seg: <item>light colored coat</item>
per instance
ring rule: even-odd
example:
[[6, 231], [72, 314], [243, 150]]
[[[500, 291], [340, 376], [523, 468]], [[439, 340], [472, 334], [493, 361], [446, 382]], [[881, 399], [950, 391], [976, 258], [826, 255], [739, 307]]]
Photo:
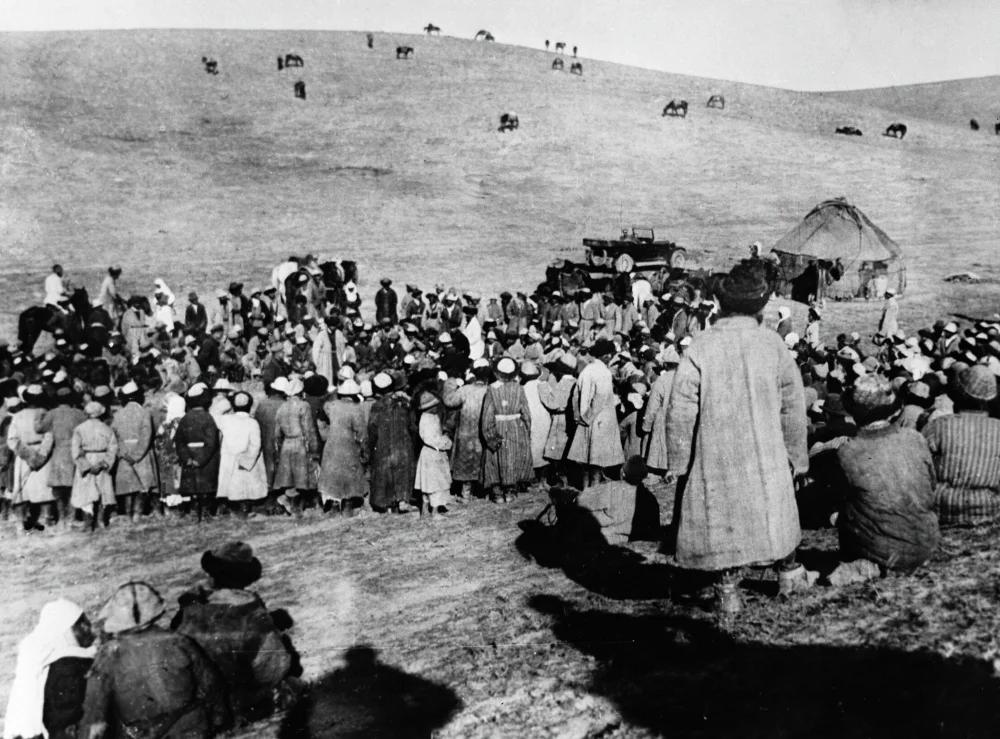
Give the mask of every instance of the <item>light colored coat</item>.
[[72, 433], [76, 427], [88, 418], [82, 410], [62, 404], [38, 417], [35, 431], [41, 434], [51, 433], [53, 444], [52, 454], [48, 466], [49, 471], [48, 484], [52, 487], [71, 487], [74, 479], [75, 469], [71, 448]]
[[671, 369], [660, 374], [652, 386], [642, 425], [643, 430], [649, 437], [646, 461], [649, 467], [666, 472], [670, 470], [669, 457], [667, 445], [667, 416], [668, 406], [675, 374], [675, 370]]
[[241, 411], [221, 417], [217, 422], [221, 436], [219, 474], [217, 497], [233, 501], [258, 500], [266, 497], [268, 492], [268, 483], [262, 450], [260, 426], [248, 413]]
[[573, 401], [574, 416], [577, 426], [567, 457], [569, 460], [592, 466], [605, 468], [623, 464], [625, 460], [615, 408], [616, 404], [613, 386], [612, 373], [602, 361], [595, 359], [582, 370], [577, 380]]
[[366, 489], [366, 483], [362, 458], [368, 447], [366, 409], [361, 404], [349, 399], [337, 398], [326, 403], [324, 407], [329, 423], [318, 480], [318, 489], [324, 501], [363, 497]]
[[111, 425], [117, 437], [119, 454], [115, 477], [115, 487], [118, 495], [153, 491], [158, 485], [158, 476], [153, 444], [154, 437], [152, 417], [149, 410], [132, 401], [116, 413]]
[[546, 467], [549, 463], [544, 457], [546, 445], [552, 421], [550, 414], [540, 400], [539, 391], [540, 381], [534, 378], [523, 385], [531, 416], [531, 440], [532, 464], [534, 468]]
[[[448, 451], [452, 446], [452, 441], [443, 432], [438, 414], [433, 411], [421, 413], [418, 430], [422, 446], [417, 464], [414, 488], [425, 494], [448, 494], [452, 482]], [[432, 505], [446, 505], [442, 502], [436, 502], [432, 501]]]
[[675, 375], [667, 415], [667, 441], [672, 470], [683, 476], [677, 528], [676, 561], [680, 567], [713, 571], [782, 559], [795, 550], [801, 537], [792, 475], [807, 472], [806, 419], [803, 385], [795, 362], [781, 338], [749, 316], [721, 318], [715, 326], [695, 336]]
[[557, 382], [553, 383], [552, 378], [540, 384], [538, 388], [540, 402], [550, 415], [550, 426], [543, 453], [544, 458], [551, 461], [563, 461], [569, 441], [568, 428], [568, 411], [576, 380], [571, 376], [564, 376]]
[[320, 328], [313, 340], [311, 355], [316, 374], [325, 377], [331, 387], [334, 382], [334, 371], [333, 348], [328, 331]]
[[[36, 430], [36, 425], [45, 413], [44, 409], [28, 408], [17, 412], [12, 418], [8, 431], [7, 442], [8, 446], [17, 456], [14, 466], [13, 493], [12, 499], [15, 504], [24, 502], [37, 503], [46, 503], [54, 500], [52, 490], [48, 483], [53, 445], [53, 437], [51, 433], [40, 434]], [[22, 455], [46, 459], [45, 464], [38, 469], [34, 469]], [[19, 446], [22, 451], [18, 454]]]
[[98, 419], [90, 418], [74, 429], [72, 440], [72, 453], [77, 468], [71, 496], [71, 504], [77, 508], [85, 508], [99, 502], [106, 506], [116, 505], [116, 500], [112, 473], [118, 454], [118, 441], [113, 430]]

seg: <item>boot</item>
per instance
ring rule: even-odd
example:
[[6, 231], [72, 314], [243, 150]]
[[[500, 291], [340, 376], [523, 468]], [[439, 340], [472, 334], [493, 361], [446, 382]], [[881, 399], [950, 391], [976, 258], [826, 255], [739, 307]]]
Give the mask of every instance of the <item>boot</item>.
[[811, 588], [818, 578], [818, 573], [812, 573], [806, 570], [804, 566], [799, 565], [790, 570], [780, 570], [778, 573], [778, 595], [786, 597], [796, 592], [802, 591]]

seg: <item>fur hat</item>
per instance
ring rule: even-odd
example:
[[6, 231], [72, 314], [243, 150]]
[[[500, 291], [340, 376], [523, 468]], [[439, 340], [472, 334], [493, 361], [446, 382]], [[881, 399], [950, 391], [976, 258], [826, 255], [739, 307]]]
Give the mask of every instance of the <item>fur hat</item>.
[[84, 408], [84, 413], [90, 418], [100, 418], [105, 413], [106, 409], [104, 405], [95, 401], [91, 401], [86, 404]]
[[895, 403], [896, 397], [889, 380], [877, 374], [865, 374], [857, 379], [851, 389], [851, 405], [856, 409], [869, 412], [887, 406], [891, 406]]
[[148, 626], [162, 616], [166, 610], [164, 600], [153, 587], [143, 582], [129, 582], [119, 587], [100, 612], [99, 617], [104, 620], [103, 630], [109, 634], [115, 634]]
[[517, 370], [517, 365], [514, 360], [508, 357], [503, 357], [497, 362], [496, 369], [497, 374], [506, 377], [512, 376]]
[[424, 411], [432, 409], [439, 405], [440, 401], [433, 393], [428, 392], [424, 392], [419, 396], [418, 403], [418, 408], [420, 411]]
[[971, 399], [983, 402], [993, 400], [997, 395], [997, 382], [991, 371], [985, 365], [977, 364], [961, 370], [956, 377], [957, 383], [962, 392]]
[[201, 559], [201, 567], [212, 579], [222, 584], [231, 585], [236, 588], [243, 588], [258, 580], [262, 573], [262, 566], [259, 560], [255, 557], [252, 549], [249, 545], [242, 542], [229, 542], [214, 550], [209, 550], [204, 553]]
[[590, 355], [597, 358], [614, 354], [616, 352], [616, 348], [613, 342], [607, 339], [599, 339], [590, 347]]
[[760, 271], [744, 265], [737, 265], [722, 282], [719, 289], [719, 299], [723, 309], [728, 312], [749, 315], [755, 315], [765, 308], [769, 299], [770, 287]]

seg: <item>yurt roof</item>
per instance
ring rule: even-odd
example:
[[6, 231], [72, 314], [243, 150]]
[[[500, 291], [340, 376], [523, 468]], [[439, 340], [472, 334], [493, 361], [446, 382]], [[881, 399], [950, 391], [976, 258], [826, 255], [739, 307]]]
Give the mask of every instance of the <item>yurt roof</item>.
[[846, 269], [863, 261], [891, 261], [901, 258], [902, 250], [889, 236], [874, 224], [860, 210], [840, 198], [822, 202], [813, 208], [799, 224], [774, 245], [773, 251], [796, 255], [802, 255], [832, 261], [840, 258]]

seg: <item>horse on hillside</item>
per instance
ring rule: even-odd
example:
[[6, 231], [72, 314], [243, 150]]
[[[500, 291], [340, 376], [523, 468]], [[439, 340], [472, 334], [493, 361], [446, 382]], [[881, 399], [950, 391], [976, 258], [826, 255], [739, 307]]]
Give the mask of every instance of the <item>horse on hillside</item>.
[[299, 67], [304, 67], [304, 62], [301, 56], [293, 54], [286, 54], [285, 56], [284, 63], [286, 68]]
[[558, 53], [563, 53], [566, 45], [565, 42], [557, 41], [555, 44], [555, 51]]
[[906, 136], [907, 129], [906, 125], [901, 123], [894, 123], [887, 127], [887, 128], [883, 135], [889, 137], [902, 139]]
[[517, 114], [512, 112], [501, 114], [500, 119], [500, 124], [497, 131], [501, 132], [510, 131], [518, 129], [519, 123]]
[[410, 54], [414, 53], [413, 47], [407, 46], [398, 46], [396, 49], [396, 58], [398, 59], [402, 58], [407, 59], [409, 58]]
[[578, 62], [573, 62], [570, 68], [570, 72], [573, 74], [583, 75], [583, 67], [582, 63]]
[[218, 75], [218, 64], [216, 60], [207, 58], [208, 57], [202, 57], [202, 62], [205, 67], [205, 71], [209, 74], [214, 75]]
[[92, 306], [87, 290], [83, 287], [74, 287], [68, 299], [69, 309], [65, 310], [47, 305], [33, 306], [20, 313], [18, 320], [18, 339], [21, 351], [30, 355], [42, 332], [53, 333], [57, 330], [62, 330], [68, 340], [77, 343], [81, 340]]
[[672, 116], [686, 118], [688, 110], [688, 102], [685, 100], [676, 101], [672, 99], [664, 108], [661, 117]]
[[482, 29], [476, 33], [473, 40], [480, 40], [481, 37], [484, 40], [492, 40], [492, 34], [488, 30]]
[[422, 29], [429, 35], [436, 32], [439, 36], [441, 31], [440, 27], [436, 26], [431, 23], [427, 23], [429, 24]]
[[560, 58], [555, 58], [552, 63], [552, 70], [564, 70], [564, 61]]
[[975, 119], [971, 119], [970, 122], [970, 127], [972, 131], [978, 131], [980, 127], [978, 121]]
[[708, 100], [706, 107], [712, 108], [725, 109], [725, 98], [720, 94], [712, 94]]
[[844, 135], [859, 136], [863, 135], [860, 129], [852, 126], [844, 126], [842, 127], [838, 127], [835, 129], [835, 133]]

